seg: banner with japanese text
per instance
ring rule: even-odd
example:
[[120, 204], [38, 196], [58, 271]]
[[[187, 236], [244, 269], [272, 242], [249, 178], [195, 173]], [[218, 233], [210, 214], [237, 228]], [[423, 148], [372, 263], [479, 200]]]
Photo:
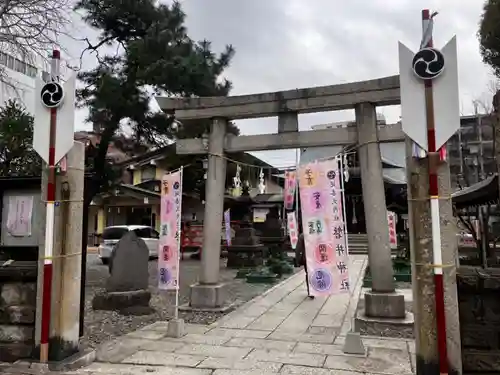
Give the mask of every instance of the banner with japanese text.
[[285, 183], [284, 196], [285, 206], [286, 210], [292, 210], [294, 206], [295, 195], [297, 182], [296, 175], [296, 171], [286, 171], [285, 174]]
[[161, 213], [160, 218], [161, 222], [159, 246], [158, 270], [159, 274], [159, 289], [164, 290], [177, 290], [179, 283], [180, 238], [182, 203], [182, 171], [164, 175], [161, 188]]
[[328, 295], [348, 292], [350, 287], [348, 268], [348, 256], [345, 226], [343, 215], [343, 197], [340, 178], [341, 174], [337, 160], [330, 160], [321, 162], [312, 163], [299, 167], [299, 186], [302, 214], [302, 225], [305, 243], [306, 261], [309, 277], [310, 294], [314, 296]]
[[296, 215], [295, 211], [291, 212], [287, 212], [287, 227], [289, 235], [291, 247], [295, 250], [298, 242], [298, 229]]
[[389, 237], [389, 241], [391, 249], [397, 249], [398, 245], [397, 238], [396, 226], [396, 222], [397, 218], [395, 213], [391, 211], [388, 211], [387, 214], [388, 219]]

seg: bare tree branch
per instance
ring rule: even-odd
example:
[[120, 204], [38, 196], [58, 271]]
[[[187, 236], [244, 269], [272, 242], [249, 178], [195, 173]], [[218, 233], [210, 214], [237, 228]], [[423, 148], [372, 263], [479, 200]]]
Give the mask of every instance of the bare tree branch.
[[49, 51], [56, 46], [60, 46], [59, 37], [68, 34], [67, 27], [71, 24], [72, 4], [72, 0], [2, 0], [2, 4], [0, 7], [0, 45], [3, 51], [16, 57], [23, 59], [36, 65], [36, 56], [40, 56], [45, 60]]

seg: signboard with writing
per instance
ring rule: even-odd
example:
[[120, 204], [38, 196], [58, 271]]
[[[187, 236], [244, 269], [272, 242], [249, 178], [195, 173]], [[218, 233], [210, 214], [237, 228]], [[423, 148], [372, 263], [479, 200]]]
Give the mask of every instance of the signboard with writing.
[[296, 248], [298, 241], [298, 228], [297, 224], [296, 213], [294, 212], [288, 212], [287, 215], [287, 227], [290, 239], [290, 242], [292, 249], [296, 249]]
[[19, 196], [10, 196], [8, 203], [7, 229], [10, 235], [14, 237], [31, 237], [32, 231], [33, 202], [34, 198], [35, 197], [27, 195], [21, 195]]
[[348, 269], [348, 257], [345, 226], [342, 211], [342, 191], [340, 181], [341, 172], [337, 160], [328, 160], [328, 161], [312, 163], [301, 166], [299, 173], [299, 184], [302, 209], [302, 219], [305, 243], [306, 261], [309, 272], [310, 295], [317, 296], [341, 293], [347, 293], [350, 288]]
[[159, 289], [164, 290], [177, 290], [179, 285], [180, 236], [181, 224], [182, 198], [182, 171], [178, 171], [164, 176], [162, 180], [161, 193], [161, 222], [159, 248], [158, 270], [159, 274]]
[[396, 249], [398, 245], [397, 241], [396, 222], [396, 215], [394, 212], [388, 211], [387, 214], [388, 220], [389, 236], [389, 240], [391, 249]]
[[296, 171], [288, 171], [286, 172], [285, 173], [285, 180], [284, 199], [285, 207], [288, 211], [293, 209], [296, 189], [297, 182], [296, 181]]

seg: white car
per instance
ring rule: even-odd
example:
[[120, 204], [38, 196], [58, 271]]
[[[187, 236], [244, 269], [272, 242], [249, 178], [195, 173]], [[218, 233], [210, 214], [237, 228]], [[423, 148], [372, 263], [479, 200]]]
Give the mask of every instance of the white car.
[[104, 229], [102, 236], [102, 242], [98, 248], [98, 254], [103, 264], [108, 264], [110, 260], [113, 249], [121, 238], [130, 231], [134, 231], [137, 236], [145, 242], [149, 250], [150, 258], [158, 258], [159, 234], [156, 230], [149, 226], [137, 225], [123, 225], [121, 226], [111, 226]]

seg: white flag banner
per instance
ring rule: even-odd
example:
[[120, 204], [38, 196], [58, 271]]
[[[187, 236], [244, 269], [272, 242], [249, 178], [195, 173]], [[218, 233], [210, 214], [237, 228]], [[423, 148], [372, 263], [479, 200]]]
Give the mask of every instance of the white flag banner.
[[10, 196], [8, 199], [8, 211], [6, 228], [9, 234], [14, 237], [27, 237], [31, 236], [32, 232], [33, 201], [33, 196], [23, 195], [25, 196]]

